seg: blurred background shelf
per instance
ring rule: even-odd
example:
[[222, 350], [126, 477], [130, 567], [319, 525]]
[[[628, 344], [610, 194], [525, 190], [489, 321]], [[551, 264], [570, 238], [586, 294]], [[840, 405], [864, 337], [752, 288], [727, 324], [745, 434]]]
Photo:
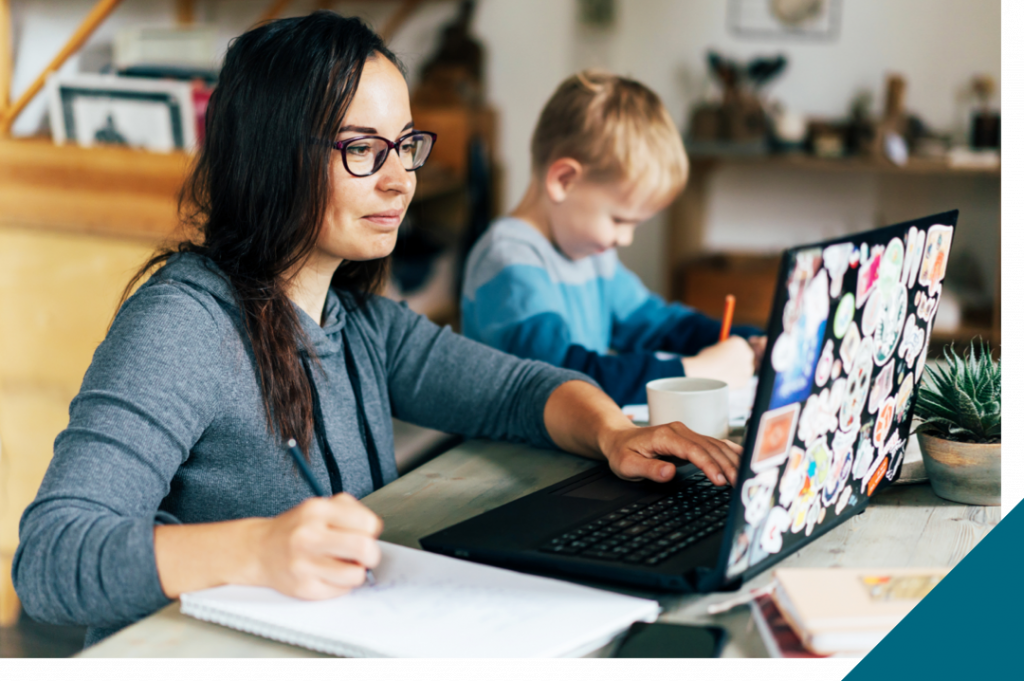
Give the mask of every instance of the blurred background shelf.
[[[691, 158], [690, 178], [686, 188], [670, 207], [665, 249], [668, 297], [682, 301], [712, 316], [720, 317], [725, 294], [736, 294], [735, 322], [764, 326], [770, 314], [779, 261], [776, 254], [760, 253], [755, 249], [725, 252], [707, 249], [709, 198], [713, 183], [722, 172], [740, 171], [748, 181], [770, 181], [784, 174], [790, 182], [795, 201], [802, 181], [808, 182], [826, 174], [842, 177], [863, 176], [880, 185], [880, 204], [874, 227], [922, 216], [922, 196], [934, 211], [960, 207], [960, 199], [972, 204], [985, 203], [991, 195], [999, 196], [1001, 177], [1000, 167], [971, 168], [952, 167], [942, 160], [910, 158], [904, 167], [885, 160], [865, 157], [820, 158], [804, 154], [695, 153]], [[955, 341], [959, 346], [979, 337], [997, 347], [1001, 341], [1000, 242], [998, 225], [979, 225], [976, 213], [968, 210], [961, 212], [955, 251], [967, 250], [973, 230], [995, 228], [995, 251], [981, 250], [981, 266], [994, 270], [995, 286], [990, 299], [978, 305], [964, 305], [959, 312], [960, 323], [957, 329], [936, 328], [931, 336], [930, 353], [939, 354], [941, 346]], [[951, 285], [946, 286], [945, 297], [953, 297]], [[951, 269], [946, 284], [959, 273]]]

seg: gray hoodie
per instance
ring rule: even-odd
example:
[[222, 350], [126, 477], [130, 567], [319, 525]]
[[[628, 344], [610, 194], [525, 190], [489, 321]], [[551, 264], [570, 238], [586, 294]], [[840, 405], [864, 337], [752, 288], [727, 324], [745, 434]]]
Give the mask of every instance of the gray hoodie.
[[[192, 254], [176, 255], [125, 303], [96, 353], [70, 409], [70, 425], [56, 438], [53, 458], [36, 497], [21, 518], [19, 544], [12, 570], [17, 592], [29, 616], [53, 624], [88, 624], [87, 646], [168, 604], [155, 569], [153, 524], [206, 522], [279, 515], [312, 494], [279, 440], [270, 435], [253, 362], [229, 282], [207, 258]], [[374, 490], [366, 441], [371, 440], [379, 455], [379, 480], [385, 484], [396, 478], [391, 417], [465, 436], [528, 442], [539, 447], [554, 447], [542, 421], [545, 402], [557, 385], [583, 375], [503, 354], [441, 328], [393, 301], [374, 296], [360, 308], [349, 295], [330, 291], [322, 327], [296, 307], [323, 370], [312, 369], [328, 450], [333, 454], [344, 490], [359, 498]], [[342, 336], [348, 339], [370, 438], [362, 435]], [[323, 454], [315, 439], [310, 456], [313, 471], [324, 489], [333, 488]]]

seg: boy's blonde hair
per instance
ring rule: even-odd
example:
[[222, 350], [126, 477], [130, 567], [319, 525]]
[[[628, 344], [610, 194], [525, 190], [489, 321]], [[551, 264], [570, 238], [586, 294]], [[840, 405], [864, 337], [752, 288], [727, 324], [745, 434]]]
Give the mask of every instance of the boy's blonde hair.
[[597, 181], [624, 181], [636, 188], [648, 191], [658, 200], [669, 200], [685, 185], [688, 173], [688, 162], [681, 137], [671, 117], [658, 96], [641, 83], [600, 70], [587, 70], [575, 74], [563, 81], [545, 105], [531, 140], [532, 171], [539, 176], [557, 159], [568, 157], [576, 160], [584, 166], [588, 178]]

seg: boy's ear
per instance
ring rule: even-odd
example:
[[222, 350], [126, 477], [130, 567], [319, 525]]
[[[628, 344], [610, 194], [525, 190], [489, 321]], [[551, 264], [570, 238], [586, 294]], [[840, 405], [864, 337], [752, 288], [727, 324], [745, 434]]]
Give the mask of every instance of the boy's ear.
[[545, 186], [549, 199], [556, 204], [564, 201], [572, 187], [582, 179], [584, 171], [583, 166], [573, 158], [561, 158], [555, 160], [549, 166], [545, 178]]

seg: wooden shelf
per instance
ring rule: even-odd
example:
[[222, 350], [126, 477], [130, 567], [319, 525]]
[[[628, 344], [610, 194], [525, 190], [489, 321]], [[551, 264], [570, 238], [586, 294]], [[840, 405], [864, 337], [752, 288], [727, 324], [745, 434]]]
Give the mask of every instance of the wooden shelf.
[[[174, 237], [178, 226], [177, 197], [193, 157], [183, 152], [163, 154], [113, 147], [56, 146], [48, 138], [0, 140], [0, 219], [4, 224], [136, 239], [154, 242]], [[419, 172], [415, 202], [456, 193], [464, 188], [464, 181], [445, 169], [426, 167]]]
[[177, 225], [177, 195], [191, 158], [185, 153], [160, 154], [117, 148], [83, 148], [72, 146], [57, 146], [47, 139], [17, 140], [0, 140], [0, 213], [5, 224], [29, 226], [148, 240], [161, 240], [171, 235]]
[[950, 166], [945, 160], [935, 159], [910, 158], [905, 166], [898, 166], [885, 160], [866, 157], [821, 158], [805, 154], [731, 154], [726, 153], [719, 155], [694, 155], [690, 157], [691, 163], [711, 165], [725, 164], [734, 165], [769, 165], [773, 168], [783, 169], [790, 168], [798, 170], [824, 172], [861, 173], [914, 175], [968, 175], [989, 176], [998, 178], [1001, 174], [1001, 167], [960, 167]]

